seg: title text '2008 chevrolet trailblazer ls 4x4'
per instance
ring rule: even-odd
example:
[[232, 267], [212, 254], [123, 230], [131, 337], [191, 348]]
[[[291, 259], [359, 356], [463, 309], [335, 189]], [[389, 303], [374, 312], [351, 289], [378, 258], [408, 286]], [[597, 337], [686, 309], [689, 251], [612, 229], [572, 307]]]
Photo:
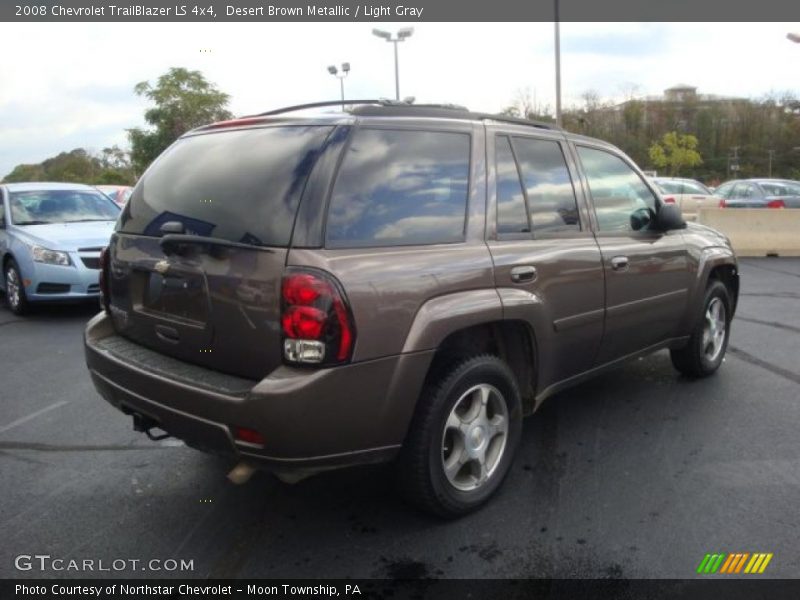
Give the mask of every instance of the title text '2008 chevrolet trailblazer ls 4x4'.
[[520, 437], [522, 416], [533, 412], [547, 396], [620, 362], [668, 347], [676, 369], [693, 378], [712, 374], [722, 363], [739, 288], [736, 258], [726, 237], [709, 228], [684, 222], [675, 206], [663, 203], [635, 165], [614, 146], [541, 124], [472, 112], [458, 107], [363, 101], [335, 113], [283, 110], [202, 127], [179, 138], [143, 175], [124, 210], [102, 261], [101, 285], [105, 310], [90, 321], [85, 337], [87, 363], [97, 390], [149, 434], [157, 427], [195, 447], [236, 457], [240, 474], [259, 466], [290, 480], [329, 468], [396, 459], [401, 490], [413, 503], [437, 514], [455, 516], [476, 508], [497, 489], [510, 467]]

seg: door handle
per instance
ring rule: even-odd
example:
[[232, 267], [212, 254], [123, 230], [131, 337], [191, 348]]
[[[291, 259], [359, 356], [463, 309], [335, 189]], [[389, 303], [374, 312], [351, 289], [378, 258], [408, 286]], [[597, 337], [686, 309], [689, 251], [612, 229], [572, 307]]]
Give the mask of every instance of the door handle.
[[155, 326], [155, 332], [159, 339], [168, 343], [177, 344], [180, 340], [180, 336], [178, 332], [175, 328], [159, 324]]
[[622, 271], [627, 270], [629, 265], [629, 261], [628, 257], [624, 256], [619, 256], [611, 258], [611, 263], [613, 270], [618, 271]]
[[512, 267], [510, 274], [511, 280], [516, 283], [523, 283], [535, 281], [537, 274], [536, 267], [528, 265]]

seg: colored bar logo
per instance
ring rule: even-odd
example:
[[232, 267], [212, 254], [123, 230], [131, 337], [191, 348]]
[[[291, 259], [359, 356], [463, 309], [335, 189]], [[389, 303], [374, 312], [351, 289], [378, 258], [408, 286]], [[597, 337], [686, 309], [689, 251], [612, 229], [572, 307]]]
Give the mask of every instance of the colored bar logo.
[[706, 554], [696, 570], [697, 574], [763, 574], [767, 566], [773, 557], [773, 553], [717, 553], [715, 554]]

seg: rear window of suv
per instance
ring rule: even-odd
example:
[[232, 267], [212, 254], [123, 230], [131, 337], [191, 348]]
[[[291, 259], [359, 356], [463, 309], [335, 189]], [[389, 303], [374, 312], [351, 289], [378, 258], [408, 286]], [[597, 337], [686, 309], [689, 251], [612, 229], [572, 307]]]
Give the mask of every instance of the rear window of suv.
[[470, 137], [467, 133], [430, 131], [392, 130], [362, 128], [356, 132], [347, 150], [332, 192], [326, 229], [326, 246], [333, 248], [388, 246], [458, 242], [464, 240], [469, 174]]
[[332, 128], [328, 126], [279, 126], [254, 129], [232, 130], [191, 136], [181, 139], [162, 154], [146, 172], [136, 187], [118, 225], [120, 232], [160, 237], [160, 227], [167, 221], [181, 221], [188, 233], [259, 246], [288, 246], [298, 204], [308, 176]]

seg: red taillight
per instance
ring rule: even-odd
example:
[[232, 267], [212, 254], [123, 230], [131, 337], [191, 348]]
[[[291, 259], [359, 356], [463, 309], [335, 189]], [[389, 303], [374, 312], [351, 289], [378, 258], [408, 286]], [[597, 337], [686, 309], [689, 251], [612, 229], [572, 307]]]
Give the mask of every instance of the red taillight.
[[109, 269], [109, 247], [105, 246], [101, 251], [99, 259], [99, 277], [100, 301], [105, 312], [110, 314], [110, 295], [108, 271]]
[[718, 204], [718, 208], [726, 208], [726, 200], [724, 199], [720, 199]]
[[782, 209], [786, 207], [783, 199], [774, 199], [776, 200], [771, 200], [767, 202], [767, 208], [777, 208]]
[[255, 430], [245, 427], [235, 426], [232, 428], [235, 440], [247, 443], [261, 446], [265, 446], [265, 439], [262, 434]]
[[321, 337], [322, 332], [327, 316], [323, 311], [317, 308], [308, 306], [289, 306], [283, 315], [282, 320], [283, 330], [288, 338], [317, 340]]
[[354, 341], [354, 328], [351, 315], [343, 293], [333, 278], [321, 272], [308, 270], [290, 270], [284, 277], [282, 283], [282, 329], [284, 341], [284, 356], [287, 361], [294, 363], [319, 364], [332, 364], [346, 362], [350, 357]]
[[664, 197], [663, 199], [665, 203], [675, 204], [675, 198], [671, 196], [666, 196], [668, 197]]

